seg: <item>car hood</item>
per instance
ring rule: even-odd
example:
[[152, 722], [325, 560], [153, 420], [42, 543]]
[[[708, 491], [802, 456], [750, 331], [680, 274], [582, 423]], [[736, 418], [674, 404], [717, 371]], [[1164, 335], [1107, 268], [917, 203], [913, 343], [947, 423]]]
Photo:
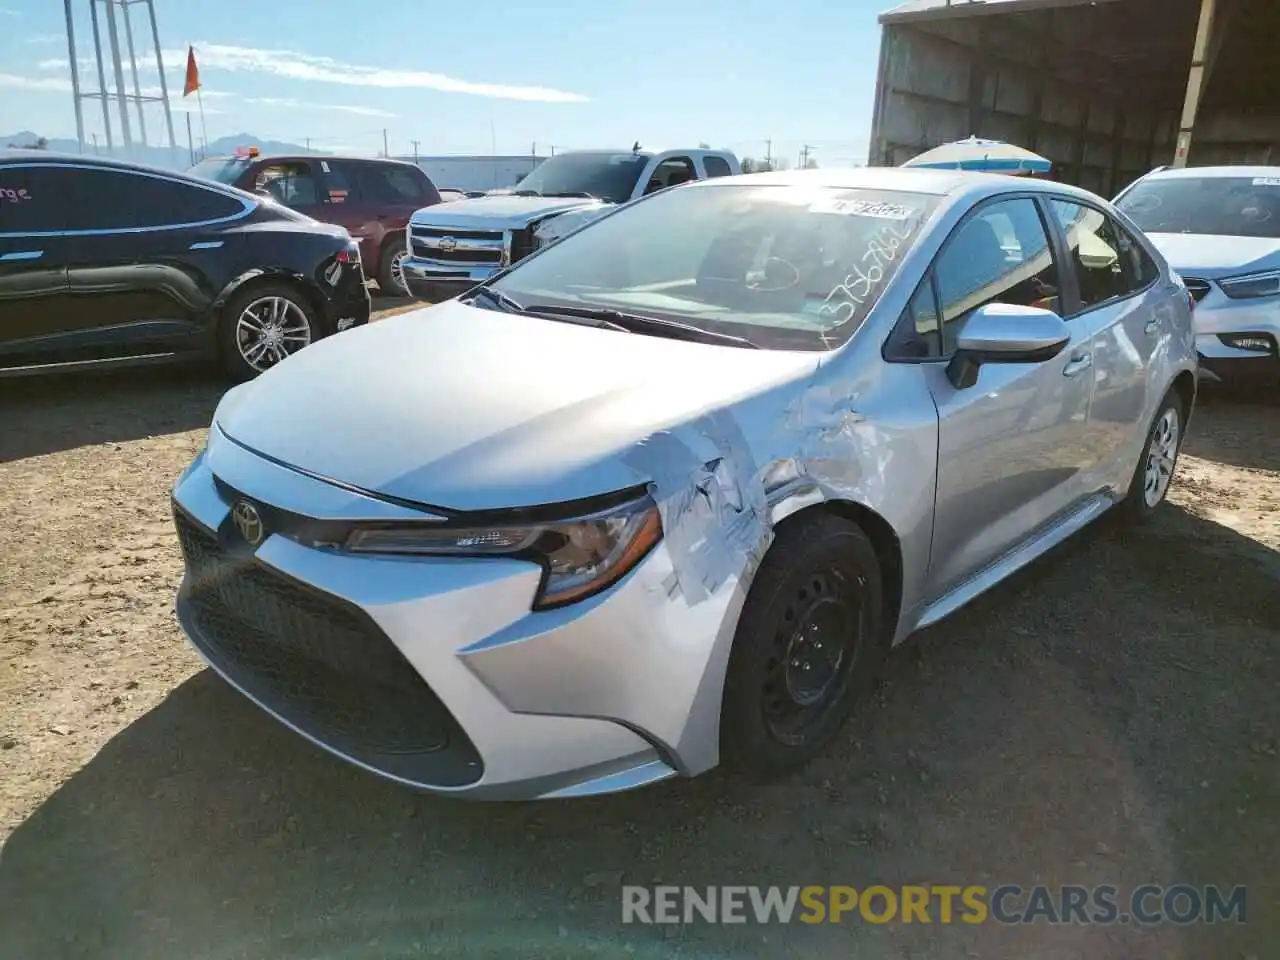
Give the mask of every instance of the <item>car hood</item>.
[[1187, 234], [1149, 233], [1148, 237], [1179, 274], [1206, 279], [1242, 275], [1273, 269], [1280, 268], [1280, 239]]
[[609, 203], [597, 199], [506, 195], [502, 196], [490, 196], [457, 200], [416, 211], [410, 223], [439, 228], [464, 229], [519, 229], [540, 218], [573, 210], [610, 207]]
[[656, 479], [633, 466], [635, 445], [661, 430], [739, 402], [751, 402], [751, 422], [780, 419], [792, 391], [780, 388], [812, 373], [823, 354], [756, 350], [662, 339], [492, 311], [451, 301], [419, 311], [403, 314], [320, 341], [225, 396], [214, 417], [218, 429], [243, 446], [282, 463], [339, 483], [443, 509], [481, 510], [555, 503], [610, 493]]

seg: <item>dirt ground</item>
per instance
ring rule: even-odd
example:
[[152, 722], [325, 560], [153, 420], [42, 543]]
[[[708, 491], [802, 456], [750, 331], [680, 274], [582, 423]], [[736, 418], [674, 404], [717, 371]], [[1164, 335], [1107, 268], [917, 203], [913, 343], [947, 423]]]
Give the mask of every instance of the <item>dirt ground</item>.
[[[1209, 396], [1198, 409], [1171, 502], [1150, 528], [1134, 535], [1104, 524], [896, 653], [874, 707], [860, 713], [837, 748], [789, 782], [758, 788], [721, 773], [610, 798], [556, 804], [472, 805], [408, 793], [326, 756], [268, 719], [201, 666], [180, 637], [171, 609], [181, 565], [166, 498], [172, 481], [198, 450], [222, 384], [198, 372], [149, 370], [120, 376], [0, 383], [0, 950], [2, 958], [335, 958], [556, 956], [1126, 958], [1260, 960], [1280, 957], [1280, 658], [1280, 405]], [[1085, 884], [1247, 885], [1247, 924], [1179, 927], [925, 924], [641, 927], [620, 925], [618, 884]]]

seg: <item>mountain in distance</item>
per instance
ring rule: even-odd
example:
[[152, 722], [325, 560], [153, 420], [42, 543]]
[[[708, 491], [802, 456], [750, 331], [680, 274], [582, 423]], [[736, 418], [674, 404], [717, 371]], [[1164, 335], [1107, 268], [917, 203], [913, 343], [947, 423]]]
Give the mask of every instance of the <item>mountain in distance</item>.
[[[114, 157], [171, 169], [186, 170], [191, 164], [190, 153], [185, 145], [174, 148], [134, 144], [128, 153], [119, 143], [110, 152], [101, 140], [96, 151], [97, 155]], [[304, 154], [327, 155], [324, 151], [310, 150], [295, 143], [259, 138], [246, 132], [213, 140], [204, 151], [197, 148], [197, 160], [202, 156], [229, 156], [239, 147], [257, 146], [263, 155], [280, 154]], [[51, 152], [95, 154], [93, 143], [86, 144], [83, 151], [74, 138], [51, 138], [45, 141], [43, 148]], [[0, 134], [0, 149], [11, 147], [32, 147], [43, 139], [35, 132], [24, 130], [8, 135]]]

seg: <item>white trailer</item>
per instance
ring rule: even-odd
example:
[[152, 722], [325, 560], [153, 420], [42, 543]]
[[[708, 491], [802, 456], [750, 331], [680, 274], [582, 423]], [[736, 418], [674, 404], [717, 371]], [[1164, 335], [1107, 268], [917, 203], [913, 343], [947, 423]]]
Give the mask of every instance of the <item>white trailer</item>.
[[546, 158], [530, 155], [510, 156], [444, 156], [422, 157], [404, 156], [395, 158], [416, 164], [424, 170], [438, 188], [451, 188], [466, 191], [484, 191], [513, 188], [517, 182], [540, 164]]

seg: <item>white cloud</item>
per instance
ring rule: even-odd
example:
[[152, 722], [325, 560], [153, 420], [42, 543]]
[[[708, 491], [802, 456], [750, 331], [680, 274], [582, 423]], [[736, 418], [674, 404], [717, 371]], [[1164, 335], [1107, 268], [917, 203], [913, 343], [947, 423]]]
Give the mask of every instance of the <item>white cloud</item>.
[[[195, 44], [195, 56], [200, 69], [262, 73], [293, 79], [353, 86], [384, 88], [420, 88], [494, 98], [541, 102], [583, 102], [589, 99], [583, 95], [541, 86], [519, 86], [467, 81], [440, 74], [413, 70], [398, 70], [344, 63], [331, 58], [310, 55], [294, 51], [212, 44]], [[164, 51], [164, 58], [185, 63], [186, 51]]]
[[70, 80], [51, 77], [33, 77], [4, 73], [0, 73], [0, 88], [9, 88], [63, 92], [71, 92]]
[[38, 34], [25, 38], [23, 42], [27, 44], [38, 45], [52, 44], [63, 40], [64, 36], [57, 34]]
[[290, 98], [255, 97], [257, 98], [246, 98], [245, 102], [253, 104], [294, 109], [305, 109], [346, 113], [362, 116], [390, 118], [397, 115], [381, 109], [359, 106], [305, 102]]
[[22, 16], [21, 12], [17, 10], [8, 7], [0, 6], [0, 16], [18, 17]]

